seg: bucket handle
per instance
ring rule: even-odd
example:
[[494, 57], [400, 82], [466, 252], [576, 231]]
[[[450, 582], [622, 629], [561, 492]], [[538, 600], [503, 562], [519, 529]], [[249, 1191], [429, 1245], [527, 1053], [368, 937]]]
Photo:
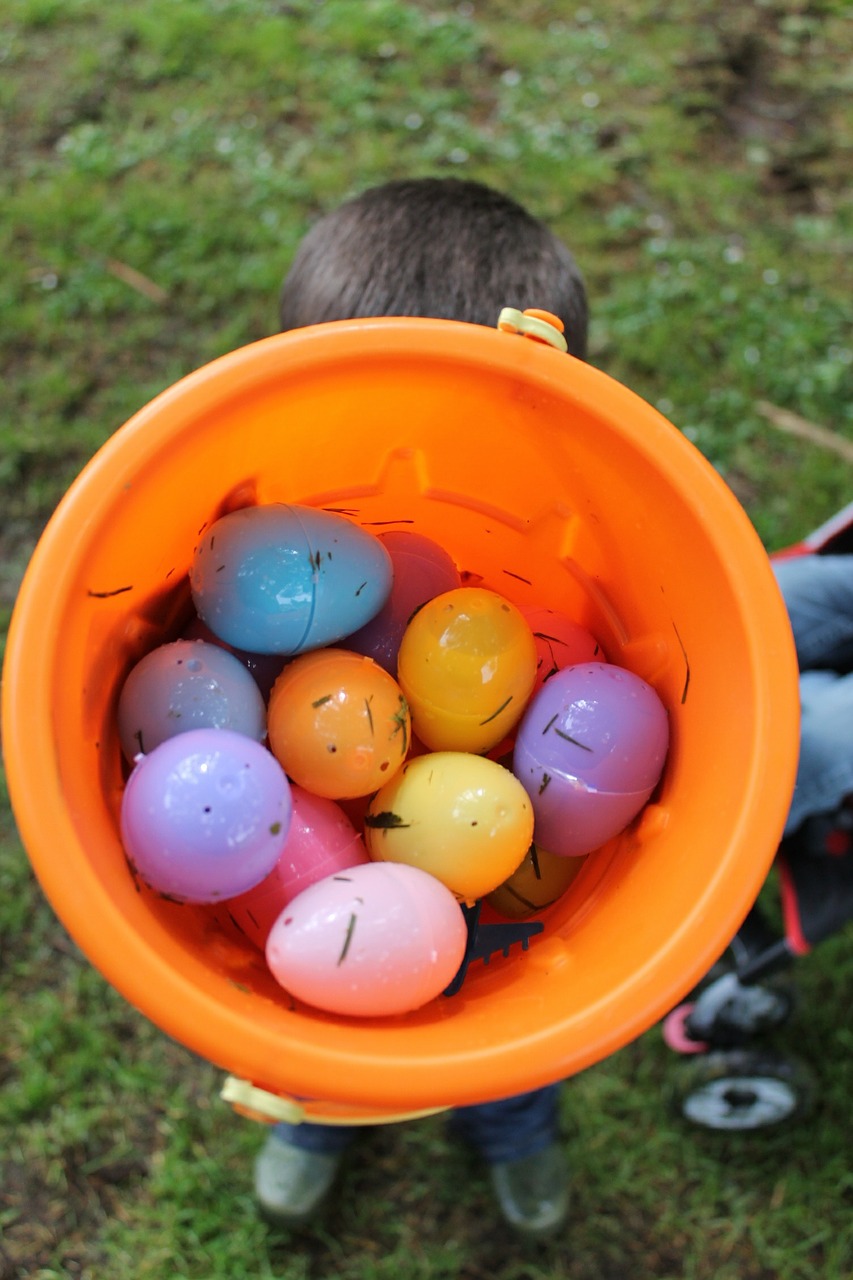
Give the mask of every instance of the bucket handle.
[[318, 1100], [303, 1100], [271, 1092], [240, 1078], [230, 1075], [224, 1081], [220, 1094], [221, 1099], [230, 1104], [237, 1113], [256, 1121], [269, 1124], [283, 1122], [294, 1124], [306, 1123], [339, 1126], [358, 1126], [396, 1123], [439, 1114], [449, 1108], [436, 1107], [400, 1112], [375, 1111], [336, 1103], [324, 1103]]

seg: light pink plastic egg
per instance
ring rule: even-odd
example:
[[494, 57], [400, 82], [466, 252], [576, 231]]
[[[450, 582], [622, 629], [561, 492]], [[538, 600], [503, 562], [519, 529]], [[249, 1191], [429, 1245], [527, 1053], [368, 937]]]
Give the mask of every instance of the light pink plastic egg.
[[398, 1015], [417, 1009], [439, 995], [457, 974], [468, 936], [463, 914], [452, 893], [435, 878], [415, 867], [390, 863], [367, 863], [323, 879], [302, 892], [284, 910], [271, 929], [266, 946], [267, 963], [275, 979], [296, 998], [319, 1009], [335, 1014], [369, 1017]]

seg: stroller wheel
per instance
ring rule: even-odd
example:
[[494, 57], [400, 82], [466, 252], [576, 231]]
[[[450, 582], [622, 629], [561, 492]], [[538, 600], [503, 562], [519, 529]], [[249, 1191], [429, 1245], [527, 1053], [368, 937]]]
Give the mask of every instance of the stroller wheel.
[[815, 1093], [812, 1073], [799, 1061], [764, 1051], [733, 1049], [716, 1051], [693, 1059], [684, 1067], [674, 1101], [682, 1117], [691, 1123], [714, 1131], [747, 1131], [770, 1127], [803, 1116], [810, 1108]]

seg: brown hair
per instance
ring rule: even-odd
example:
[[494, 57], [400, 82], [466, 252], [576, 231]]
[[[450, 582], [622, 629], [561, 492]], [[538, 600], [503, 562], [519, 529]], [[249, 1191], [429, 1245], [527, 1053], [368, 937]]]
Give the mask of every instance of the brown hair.
[[442, 318], [495, 326], [501, 307], [540, 307], [557, 314], [563, 322], [570, 352], [585, 359], [588, 321], [586, 294], [582, 276], [570, 251], [548, 228], [514, 200], [482, 184], [453, 178], [425, 178], [390, 182], [367, 190], [322, 217], [302, 240], [282, 287], [280, 313], [282, 331], [332, 320], [385, 315]]

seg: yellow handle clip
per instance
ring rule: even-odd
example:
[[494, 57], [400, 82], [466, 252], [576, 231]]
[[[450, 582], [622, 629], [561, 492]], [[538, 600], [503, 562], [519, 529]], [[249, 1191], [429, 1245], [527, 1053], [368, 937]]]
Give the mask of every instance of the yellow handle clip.
[[555, 315], [539, 308], [529, 308], [522, 311], [506, 306], [501, 311], [498, 318], [497, 327], [500, 331], [523, 336], [539, 343], [549, 345], [564, 353], [568, 351], [563, 322]]

